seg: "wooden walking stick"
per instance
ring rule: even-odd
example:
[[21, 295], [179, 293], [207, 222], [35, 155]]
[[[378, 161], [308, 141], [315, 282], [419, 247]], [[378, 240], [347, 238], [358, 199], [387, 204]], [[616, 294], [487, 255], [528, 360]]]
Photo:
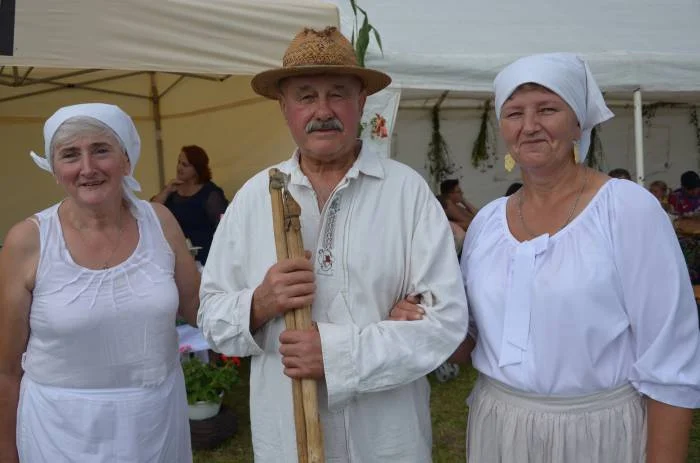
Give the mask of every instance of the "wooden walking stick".
[[[316, 381], [312, 379], [292, 379], [292, 388], [294, 408], [294, 416], [298, 459], [299, 463], [324, 463], [323, 438], [318, 410], [317, 387]], [[291, 196], [285, 188], [285, 181], [284, 174], [277, 169], [270, 169], [269, 174], [269, 189], [271, 197], [275, 242], [278, 260], [305, 256], [302, 239], [300, 219], [301, 209], [299, 205]], [[312, 329], [311, 305], [306, 306], [286, 312], [284, 316], [286, 329]]]

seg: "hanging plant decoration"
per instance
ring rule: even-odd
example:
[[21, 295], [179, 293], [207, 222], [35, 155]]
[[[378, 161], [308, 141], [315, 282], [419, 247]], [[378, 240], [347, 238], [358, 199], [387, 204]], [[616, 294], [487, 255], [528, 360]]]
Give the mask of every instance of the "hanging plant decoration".
[[700, 122], [698, 118], [697, 106], [691, 106], [689, 114], [689, 122], [692, 126], [694, 130], [696, 139], [696, 150], [699, 155], [700, 153]]
[[650, 130], [652, 127], [653, 119], [655, 118], [657, 110], [661, 108], [672, 109], [670, 108], [675, 108], [686, 105], [682, 104], [674, 103], [659, 101], [661, 102], [656, 102], [642, 105], [642, 115], [644, 128], [646, 137], [650, 136]]
[[473, 167], [485, 172], [486, 168], [492, 168], [496, 158], [494, 146], [495, 144], [495, 132], [490, 119], [490, 113], [492, 108], [490, 99], [485, 101], [481, 117], [479, 132], [473, 144], [471, 155], [471, 162]]
[[432, 134], [427, 155], [427, 163], [426, 167], [435, 188], [444, 180], [456, 172], [457, 168], [456, 164], [451, 160], [447, 143], [440, 131], [440, 107], [449, 92], [443, 92], [431, 111]]
[[642, 113], [643, 125], [645, 133], [648, 134], [650, 130], [652, 125], [652, 121], [656, 114], [657, 106], [653, 104], [642, 104]]
[[599, 135], [600, 127], [597, 126], [592, 129], [589, 148], [586, 156], [585, 163], [588, 167], [601, 171], [604, 163], [604, 153], [601, 140]]
[[645, 136], [649, 137], [653, 119], [656, 115], [656, 111], [660, 108], [665, 108], [669, 109], [685, 107], [689, 107], [689, 123], [692, 127], [695, 133], [696, 141], [696, 149], [699, 155], [700, 153], [700, 123], [698, 119], [697, 106], [683, 103], [659, 102], [652, 103], [642, 106], [642, 111], [643, 123], [645, 130]]

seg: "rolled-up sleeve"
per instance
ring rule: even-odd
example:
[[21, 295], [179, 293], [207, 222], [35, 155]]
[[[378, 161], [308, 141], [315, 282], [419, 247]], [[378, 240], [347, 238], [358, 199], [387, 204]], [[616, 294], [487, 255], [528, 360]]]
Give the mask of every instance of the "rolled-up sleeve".
[[[468, 320], [468, 309], [452, 235], [444, 213], [426, 186], [418, 205], [415, 224], [406, 224], [403, 233], [411, 233], [409, 254], [407, 264], [409, 294], [421, 294], [425, 315], [421, 321], [382, 321], [364, 326], [319, 323], [329, 405], [331, 409], [341, 407], [358, 394], [387, 390], [412, 382], [432, 371], [448, 358], [466, 337]], [[401, 224], [389, 230], [384, 233], [401, 232]], [[382, 308], [370, 308], [381, 313]]]
[[[616, 198], [613, 223], [613, 247], [621, 281], [622, 294], [633, 334], [635, 359], [628, 379], [638, 391], [655, 400], [674, 406], [689, 408], [700, 408], [700, 331], [698, 327], [697, 309], [685, 261], [672, 225], [654, 197], [644, 191], [622, 191]], [[624, 190], [631, 187], [622, 185]]]
[[245, 356], [262, 354], [261, 342], [262, 330], [254, 337], [250, 331], [250, 315], [253, 292], [255, 287], [252, 283], [253, 271], [245, 247], [249, 245], [243, 238], [249, 235], [239, 212], [242, 208], [245, 198], [236, 196], [228, 208], [218, 227], [213, 239], [209, 256], [203, 272], [200, 293], [200, 306], [197, 319], [199, 327], [211, 348], [226, 355]]

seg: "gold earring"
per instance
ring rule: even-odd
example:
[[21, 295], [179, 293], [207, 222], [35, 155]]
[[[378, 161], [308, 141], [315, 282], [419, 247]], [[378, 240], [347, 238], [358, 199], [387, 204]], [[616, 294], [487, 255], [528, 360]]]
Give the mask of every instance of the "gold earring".
[[504, 162], [505, 168], [507, 172], [511, 172], [514, 168], [516, 164], [515, 160], [514, 159], [510, 153], [506, 153], [504, 157]]
[[575, 163], [578, 164], [580, 161], [580, 152], [579, 145], [580, 145], [579, 141], [574, 141], [573, 146], [573, 151]]

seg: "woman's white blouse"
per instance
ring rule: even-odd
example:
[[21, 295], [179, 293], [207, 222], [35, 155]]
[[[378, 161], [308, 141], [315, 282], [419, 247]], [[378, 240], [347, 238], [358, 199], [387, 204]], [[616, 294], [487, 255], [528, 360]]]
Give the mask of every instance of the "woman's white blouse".
[[686, 265], [670, 221], [654, 197], [641, 187], [627, 180], [610, 180], [600, 190], [585, 209], [565, 228], [552, 236], [542, 235], [530, 241], [519, 242], [511, 235], [506, 218], [506, 198], [499, 198], [482, 209], [469, 228], [462, 255], [462, 269], [471, 314], [478, 329], [477, 345], [473, 355], [473, 364], [482, 373], [520, 390], [546, 395], [576, 396], [588, 394], [618, 386], [628, 381], [641, 393], [661, 402], [688, 408], [700, 408], [700, 334], [697, 310]]

